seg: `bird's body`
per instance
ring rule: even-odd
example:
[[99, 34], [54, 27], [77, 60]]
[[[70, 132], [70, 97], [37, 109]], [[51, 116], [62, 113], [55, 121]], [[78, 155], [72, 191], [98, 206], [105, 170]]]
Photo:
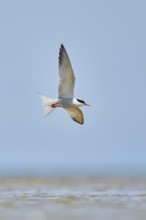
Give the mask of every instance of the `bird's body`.
[[60, 79], [59, 81], [58, 94], [58, 98], [56, 99], [52, 99], [46, 96], [40, 95], [41, 96], [42, 104], [44, 108], [44, 116], [45, 116], [52, 112], [56, 108], [60, 107], [67, 111], [67, 112], [71, 118], [75, 121], [80, 124], [82, 124], [84, 123], [84, 119], [83, 114], [79, 107], [85, 105], [90, 106], [87, 104], [82, 100], [74, 98], [74, 94], [75, 78], [73, 70], [67, 53], [62, 43], [61, 45], [59, 55], [59, 67], [58, 65]]
[[55, 100], [53, 101], [55, 101], [53, 105], [53, 107], [70, 107], [68, 106], [73, 107], [79, 107], [83, 105], [83, 104], [76, 100], [78, 99], [74, 98], [73, 99], [71, 98], [59, 98]]

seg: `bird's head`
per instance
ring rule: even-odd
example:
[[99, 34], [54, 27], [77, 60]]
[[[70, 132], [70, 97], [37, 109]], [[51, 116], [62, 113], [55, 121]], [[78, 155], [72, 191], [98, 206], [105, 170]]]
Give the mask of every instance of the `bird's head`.
[[84, 101], [79, 99], [76, 99], [80, 105], [81, 106], [91, 106]]

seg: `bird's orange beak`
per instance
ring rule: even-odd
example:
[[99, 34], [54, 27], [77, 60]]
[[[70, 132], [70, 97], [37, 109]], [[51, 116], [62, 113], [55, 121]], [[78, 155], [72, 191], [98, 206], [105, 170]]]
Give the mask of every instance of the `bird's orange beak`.
[[84, 105], [87, 106], [92, 106], [90, 105], [85, 103]]

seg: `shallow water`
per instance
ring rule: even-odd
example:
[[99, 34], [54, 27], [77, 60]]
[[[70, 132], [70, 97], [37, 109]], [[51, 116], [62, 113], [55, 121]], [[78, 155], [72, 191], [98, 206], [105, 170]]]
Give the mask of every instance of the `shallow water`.
[[12, 179], [0, 179], [0, 220], [21, 220], [49, 220], [47, 219], [56, 220], [94, 220], [98, 219], [107, 220], [116, 219], [127, 220], [132, 219], [137, 220], [142, 219], [146, 220], [146, 180], [138, 179], [126, 179], [114, 178], [116, 179], [100, 178], [55, 178], [42, 179], [30, 178], [14, 178]]

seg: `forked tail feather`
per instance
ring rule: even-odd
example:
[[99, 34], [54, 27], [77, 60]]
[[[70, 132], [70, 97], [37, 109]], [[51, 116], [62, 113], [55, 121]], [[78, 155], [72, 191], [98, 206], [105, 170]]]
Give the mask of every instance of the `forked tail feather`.
[[43, 95], [39, 93], [41, 100], [44, 111], [43, 117], [48, 115], [49, 114], [53, 111], [56, 109], [51, 107], [52, 105], [53, 103], [54, 105], [55, 100]]

